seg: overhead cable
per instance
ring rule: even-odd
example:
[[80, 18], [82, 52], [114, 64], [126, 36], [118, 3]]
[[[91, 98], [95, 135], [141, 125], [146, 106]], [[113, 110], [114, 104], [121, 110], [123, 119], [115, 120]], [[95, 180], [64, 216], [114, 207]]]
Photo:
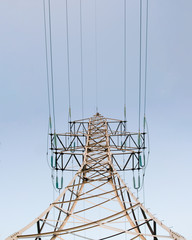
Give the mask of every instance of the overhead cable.
[[141, 73], [142, 75], [142, 0], [140, 0], [140, 16], [139, 31], [139, 40], [140, 38], [139, 47], [139, 110], [138, 108], [139, 112], [139, 119], [138, 124], [139, 132], [140, 134], [140, 128], [141, 112], [141, 79], [142, 81], [141, 77], [142, 79]]
[[96, 98], [96, 114], [98, 111], [98, 56], [97, 53], [98, 55], [97, 51], [98, 49], [97, 42], [97, 0], [95, 0], [95, 82], [96, 86], [95, 84]]
[[67, 40], [66, 38], [67, 46], [67, 65], [68, 81], [68, 95], [69, 101], [68, 99], [69, 103], [69, 120], [71, 123], [71, 93], [70, 78], [70, 62], [69, 47], [69, 31], [68, 16], [68, 0], [66, 0], [66, 30]]
[[82, 0], [80, 0], [80, 47], [81, 63], [81, 86], [82, 102], [82, 119], [84, 119], [84, 83], [83, 68], [83, 43], [82, 28]]
[[126, 23], [127, 14], [126, 13], [126, 0], [124, 0], [124, 121], [128, 120], [127, 119], [126, 112], [126, 83], [127, 73], [126, 68], [127, 62], [126, 53], [127, 49], [126, 36], [127, 33], [126, 28], [127, 28]]
[[[53, 165], [52, 163], [53, 161], [53, 151], [51, 151], [51, 166], [48, 159], [49, 156], [48, 151], [48, 145], [49, 133], [53, 134], [52, 133], [52, 116], [53, 114], [54, 130], [54, 137], [56, 133], [55, 115], [54, 100], [54, 88], [53, 69], [52, 49], [52, 43], [51, 20], [51, 11], [50, 0], [49, 0], [48, 5], [48, 21], [47, 23], [46, 10], [46, 2], [47, 1], [43, 0], [43, 10], [44, 30], [45, 50], [45, 55], [46, 71], [47, 85], [48, 101], [49, 121], [48, 127], [47, 142], [47, 150], [46, 157], [48, 166], [52, 169]], [[54, 194], [55, 187], [53, 183], [53, 196]], [[49, 58], [50, 60], [50, 65], [49, 64]], [[53, 173], [52, 176], [52, 181], [53, 179]], [[48, 37], [48, 33], [49, 35], [49, 40]], [[50, 78], [51, 80], [51, 85], [50, 82]], [[49, 65], [50, 67], [50, 69], [49, 70]], [[51, 95], [50, 93], [51, 91]]]
[[148, 8], [149, 8], [148, 4], [148, 0], [146, 0], [146, 26], [145, 41], [145, 80], [144, 95], [144, 119], [146, 116], [146, 109], [147, 93], [147, 79], [148, 63]]
[[53, 61], [52, 44], [52, 35], [51, 18], [51, 7], [50, 0], [48, 0], [48, 8], [49, 24], [49, 39], [50, 45], [49, 43], [50, 47], [50, 66], [51, 70], [50, 68], [51, 76], [51, 83], [52, 89], [51, 87], [52, 97], [52, 106], [53, 116], [54, 132], [55, 134], [56, 130], [55, 116], [55, 112], [54, 95], [54, 84], [53, 67]]
[[51, 116], [51, 105], [50, 94], [49, 73], [48, 55], [48, 45], [47, 34], [47, 30], [46, 13], [46, 9], [45, 0], [43, 0], [43, 15], [44, 19], [43, 17], [44, 23], [44, 33], [45, 49], [45, 55], [46, 71], [47, 87], [48, 99], [48, 103], [49, 119], [49, 129], [52, 134]]

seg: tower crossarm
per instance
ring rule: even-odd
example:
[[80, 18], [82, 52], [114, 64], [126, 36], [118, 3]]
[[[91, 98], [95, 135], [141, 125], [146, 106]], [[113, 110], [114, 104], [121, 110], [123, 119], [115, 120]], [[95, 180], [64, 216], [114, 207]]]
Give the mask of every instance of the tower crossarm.
[[[93, 154], [93, 151], [89, 153], [90, 149], [97, 151], [97, 149], [101, 150], [105, 153], [101, 154], [100, 153], [100, 158], [104, 157], [106, 152], [109, 147], [112, 154], [112, 160], [115, 164], [118, 171], [137, 170], [141, 169], [144, 165], [145, 158], [144, 154], [145, 146], [145, 137], [146, 133], [126, 132], [126, 123], [125, 121], [97, 116], [97, 119], [91, 118], [91, 122], [86, 119], [70, 122], [70, 132], [61, 134], [62, 133], [54, 133], [50, 134], [51, 142], [51, 146], [50, 148], [54, 156], [52, 167], [56, 170], [68, 171], [72, 171], [71, 161], [72, 157], [74, 158], [76, 165], [73, 169], [73, 171], [77, 171], [79, 167], [80, 167], [84, 160], [83, 158], [88, 138], [89, 144], [87, 148], [88, 158], [91, 159]], [[123, 154], [125, 157], [125, 162], [123, 163], [118, 161], [118, 156]], [[106, 141], [106, 133], [108, 137], [108, 145], [105, 145]]]

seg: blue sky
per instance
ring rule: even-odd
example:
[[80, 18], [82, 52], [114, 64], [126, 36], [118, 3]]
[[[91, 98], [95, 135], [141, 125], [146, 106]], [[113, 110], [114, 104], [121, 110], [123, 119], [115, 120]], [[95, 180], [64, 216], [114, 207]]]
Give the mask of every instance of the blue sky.
[[[0, 5], [0, 111], [0, 186], [1, 190], [0, 219], [1, 224], [0, 237], [2, 239], [23, 227], [45, 209], [53, 199], [53, 192], [51, 183], [50, 170], [46, 162], [48, 111], [44, 42], [42, 1], [20, 0], [1, 0]], [[146, 207], [159, 218], [165, 220], [165, 224], [182, 234], [188, 239], [192, 239], [190, 224], [192, 195], [191, 190], [191, 170], [192, 166], [191, 155], [192, 112], [191, 108], [192, 102], [192, 64], [192, 27], [192, 2], [188, 0], [183, 1], [175, 0], [149, 0], [149, 40], [147, 117], [150, 131], [151, 154], [145, 180], [145, 189]], [[97, 0], [98, 73], [99, 99], [98, 104], [100, 113], [107, 117], [123, 119], [123, 1], [111, 0]], [[53, 53], [56, 117], [56, 126], [59, 133], [67, 130], [68, 99], [67, 81], [66, 52], [65, 5], [63, 0], [57, 0], [52, 3], [53, 35]], [[132, 131], [137, 131], [138, 125], [138, 93], [139, 1], [127, 0], [127, 107], [128, 129]], [[95, 112], [95, 62], [94, 1], [82, 0], [83, 6], [83, 45], [84, 86], [85, 117], [92, 116]], [[80, 65], [79, 0], [70, 0], [69, 5], [69, 31], [72, 113], [72, 119], [81, 119]], [[65, 179], [66, 184], [71, 180]]]

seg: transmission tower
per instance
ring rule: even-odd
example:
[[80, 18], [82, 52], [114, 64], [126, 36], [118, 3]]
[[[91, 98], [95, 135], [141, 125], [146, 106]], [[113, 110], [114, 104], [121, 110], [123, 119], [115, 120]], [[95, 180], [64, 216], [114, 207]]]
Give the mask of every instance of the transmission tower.
[[[7, 238], [7, 240], [26, 239], [30, 238], [35, 240], [48, 239], [54, 240], [55, 239], [65, 240], [78, 239], [98, 240], [111, 239], [143, 239], [141, 240], [150, 239], [156, 240], [161, 239], [167, 239], [184, 240], [185, 238], [171, 230], [149, 212], [139, 200], [130, 190], [120, 176], [118, 171], [137, 171], [142, 168], [141, 155], [145, 148], [145, 133], [136, 133], [126, 132], [125, 121], [105, 118], [98, 113], [89, 119], [70, 122], [70, 132], [65, 134], [51, 134], [51, 150], [53, 154], [51, 158], [51, 164], [58, 174], [56, 177], [56, 182], [57, 188], [62, 188], [63, 181], [59, 173], [68, 170], [73, 170], [70, 165], [73, 158], [73, 164], [79, 168], [70, 183], [61, 193], [58, 197], [43, 213], [24, 228]], [[126, 159], [122, 162], [122, 154]]]

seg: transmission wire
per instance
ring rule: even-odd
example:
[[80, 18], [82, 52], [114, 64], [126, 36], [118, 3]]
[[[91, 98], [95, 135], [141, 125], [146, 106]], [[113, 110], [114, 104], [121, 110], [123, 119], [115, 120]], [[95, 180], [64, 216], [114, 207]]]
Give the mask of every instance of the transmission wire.
[[[144, 187], [145, 181], [144, 182], [146, 167], [147, 167], [149, 158], [150, 150], [149, 133], [149, 131], [146, 116], [147, 97], [147, 79], [148, 61], [148, 11], [149, 7], [148, 0], [146, 0], [146, 17], [145, 34], [145, 68], [144, 85], [144, 112], [143, 127], [143, 131], [145, 134], [145, 127], [147, 127], [148, 145], [148, 152], [146, 164], [144, 169], [143, 170], [143, 181], [142, 185], [143, 189], [143, 196], [144, 206], [145, 204], [145, 185]], [[145, 148], [144, 151], [144, 157], [145, 155]]]
[[148, 62], [148, 8], [149, 8], [148, 4], [148, 0], [146, 0], [146, 33], [144, 34], [146, 34], [145, 38], [146, 36], [145, 43], [145, 80], [144, 95], [144, 119], [146, 116], [146, 107], [147, 101], [146, 103], [147, 99], [147, 78]]
[[[81, 55], [81, 85], [82, 101], [82, 119], [84, 119], [84, 82], [83, 67], [83, 35], [82, 31], [83, 33], [82, 28], [82, 0], [80, 0], [80, 47], [81, 53], [80, 51]], [[83, 208], [85, 209], [85, 201], [83, 201]], [[86, 233], [84, 230], [84, 237], [86, 237]], [[85, 211], [84, 212], [84, 220], [85, 218]], [[84, 134], [84, 130], [83, 128], [83, 132]]]
[[127, 25], [126, 27], [126, 20], [127, 16], [126, 11], [126, 0], [124, 0], [124, 121], [126, 122], [127, 119], [126, 114], [126, 81], [127, 75], [126, 66], [127, 62], [126, 55], [127, 48], [126, 37], [127, 32], [126, 29]]
[[140, 31], [140, 35], [139, 39], [140, 37], [139, 50], [139, 123], [138, 121], [139, 129], [139, 135], [140, 133], [140, 128], [141, 112], [141, 80], [142, 64], [142, 0], [140, 0], [140, 23], [139, 27]]
[[[147, 103], [146, 105], [147, 97], [147, 79], [148, 61], [148, 8], [149, 10], [148, 0], [146, 0], [146, 18], [145, 35], [145, 62], [144, 84], [144, 113], [143, 128], [144, 134], [145, 132], [145, 126], [147, 127], [148, 145], [148, 152], [145, 165], [143, 169], [142, 182], [141, 188], [139, 190], [140, 192], [143, 188], [143, 203], [145, 207], [145, 175], [147, 166], [149, 161], [150, 149], [149, 131], [149, 130], [146, 117], [146, 111]], [[145, 157], [145, 149], [143, 151]], [[145, 234], [146, 232], [146, 224], [145, 226]]]
[[95, 79], [96, 83], [95, 81], [96, 86], [95, 91], [96, 89], [96, 113], [98, 113], [98, 61], [97, 48], [98, 50], [97, 41], [97, 0], [95, 0]]
[[[126, 112], [126, 80], [127, 76], [126, 67], [127, 63], [126, 54], [127, 50], [126, 35], [127, 34], [126, 29], [127, 25], [126, 27], [126, 20], [127, 16], [126, 9], [126, 0], [124, 0], [124, 113], [125, 129], [125, 133], [126, 131], [126, 119], [127, 121]], [[126, 218], [125, 216], [124, 227], [126, 231]], [[125, 163], [125, 158], [123, 153], [123, 166]], [[125, 183], [125, 170], [123, 173], [124, 181]], [[125, 234], [124, 239], [126, 240], [127, 238], [127, 234]]]
[[[43, 0], [43, 10], [44, 30], [45, 50], [45, 55], [46, 69], [47, 87], [48, 97], [48, 101], [49, 121], [48, 125], [47, 144], [47, 148], [46, 157], [48, 166], [51, 168], [52, 172], [51, 176], [52, 180], [53, 190], [53, 202], [55, 198], [55, 193], [56, 189], [54, 185], [53, 172], [54, 171], [51, 167], [48, 160], [48, 143], [49, 129], [52, 134], [52, 129], [51, 110], [51, 104], [50, 87], [50, 83], [49, 85], [50, 80], [49, 71], [48, 52], [48, 40], [46, 14], [46, 7], [45, 0]], [[50, 56], [50, 61], [51, 83], [52, 103], [53, 118], [54, 128], [54, 135], [56, 131], [55, 115], [54, 98], [54, 85], [53, 70], [53, 66], [52, 47], [52, 41], [51, 22], [51, 11], [50, 0], [49, 0], [48, 5], [48, 20], [49, 32], [49, 42], [50, 46], [49, 50]], [[53, 219], [55, 219], [55, 209], [53, 212]]]
[[47, 30], [46, 13], [45, 0], [43, 0], [43, 12], [44, 28], [44, 33], [45, 49], [45, 54], [46, 70], [47, 86], [48, 99], [48, 103], [49, 119], [49, 127], [48, 131], [49, 133], [49, 128], [51, 133], [52, 133], [51, 118], [51, 113], [50, 92], [49, 77], [49, 73], [48, 56], [48, 47], [47, 34]]
[[50, 0], [48, 0], [48, 8], [49, 24], [49, 33], [50, 49], [50, 63], [51, 71], [50, 69], [51, 73], [51, 83], [52, 89], [51, 87], [52, 93], [52, 103], [53, 117], [54, 129], [54, 133], [56, 133], [56, 129], [55, 116], [54, 95], [54, 83], [53, 68], [53, 61], [52, 46], [52, 35], [51, 20], [51, 7]]
[[47, 147], [46, 156], [47, 164], [50, 169], [52, 169], [49, 162], [48, 155], [49, 157], [48, 151], [49, 147], [49, 133], [52, 133], [51, 115], [51, 109], [50, 96], [50, 92], [49, 77], [49, 73], [48, 56], [48, 49], [47, 32], [47, 28], [46, 15], [46, 11], [45, 0], [43, 0], [43, 12], [44, 28], [44, 34], [45, 46], [45, 50], [46, 56], [45, 54], [46, 70], [47, 85], [48, 99], [48, 103], [49, 117], [47, 133]]
[[[144, 117], [143, 128], [145, 133], [145, 126], [147, 127], [148, 143], [148, 153], [145, 166], [143, 170], [143, 174], [141, 187], [139, 190], [143, 189], [143, 198], [145, 203], [145, 193], [144, 184], [145, 172], [148, 164], [150, 152], [150, 151], [149, 130], [146, 118], [147, 97], [147, 79], [148, 61], [148, 18], [148, 13], [149, 7], [148, 0], [146, 0], [146, 17], [145, 36], [145, 54], [144, 79]], [[139, 67], [139, 136], [140, 134], [140, 128], [141, 110], [141, 83], [142, 65], [142, 0], [140, 0], [140, 48]]]
[[[144, 180], [146, 168], [148, 164], [150, 151], [149, 133], [149, 130], [146, 117], [147, 95], [147, 79], [148, 61], [148, 11], [149, 7], [148, 0], [146, 0], [146, 18], [145, 35], [145, 72], [144, 93], [144, 112], [143, 129], [144, 133], [145, 131], [145, 126], [147, 127], [148, 145], [148, 152], [146, 164], [144, 169], [143, 170], [143, 195], [144, 205], [145, 203], [145, 193], [144, 186], [145, 182]], [[145, 151], [144, 149], [144, 153], [145, 155]]]
[[81, 53], [80, 51], [81, 55], [81, 85], [82, 101], [82, 119], [84, 119], [84, 83], [83, 68], [83, 43], [82, 28], [82, 0], [80, 0], [80, 47]]
[[[142, 0], [140, 0], [140, 9], [139, 13], [140, 17], [139, 22], [139, 89], [138, 96], [139, 94], [138, 105], [138, 116], [139, 114], [138, 119], [138, 144], [139, 150], [141, 149], [140, 144], [141, 138], [140, 140], [141, 136], [140, 129], [141, 122], [140, 124], [141, 118], [141, 85], [142, 75], [141, 77], [142, 71]], [[138, 197], [138, 187], [137, 189], [137, 199]], [[138, 170], [138, 174], [140, 174], [140, 170]], [[138, 152], [139, 156], [137, 157], [140, 157], [140, 152], [139, 154]], [[139, 177], [140, 179], [140, 176]], [[140, 189], [140, 186], [139, 187]]]
[[69, 30], [68, 17], [68, 0], [66, 0], [66, 30], [67, 40], [66, 38], [67, 42], [67, 65], [68, 81], [68, 89], [69, 105], [69, 120], [71, 123], [71, 96], [70, 81], [70, 63], [69, 48], [69, 32], [68, 28]]

